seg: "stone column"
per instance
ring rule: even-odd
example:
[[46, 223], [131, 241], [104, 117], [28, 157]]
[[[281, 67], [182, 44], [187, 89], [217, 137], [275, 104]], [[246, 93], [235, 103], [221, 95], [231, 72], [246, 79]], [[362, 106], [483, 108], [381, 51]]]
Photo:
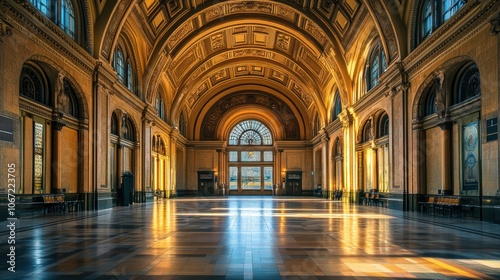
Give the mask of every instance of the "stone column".
[[167, 198], [169, 198], [177, 195], [176, 190], [176, 177], [175, 175], [177, 171], [176, 168], [176, 158], [177, 160], [176, 151], [176, 146], [177, 138], [179, 134], [179, 132], [177, 129], [173, 128], [170, 134], [170, 185], [168, 189], [167, 191], [166, 189], [167, 194]]
[[332, 198], [331, 197], [331, 193], [333, 193], [333, 191], [330, 186], [329, 183], [329, 172], [328, 174], [329, 167], [328, 146], [329, 140], [330, 140], [326, 131], [325, 132], [321, 139], [322, 145], [321, 150], [322, 148], [322, 159], [321, 157], [322, 165], [322, 175], [321, 182], [323, 190], [328, 190], [328, 197]]
[[52, 121], [52, 162], [51, 166], [52, 172], [51, 189], [51, 193], [56, 193], [60, 192], [63, 186], [62, 185], [61, 168], [63, 164], [61, 161], [61, 146], [63, 142], [61, 138], [61, 131], [64, 125], [64, 123], [59, 119]]
[[343, 137], [343, 173], [344, 171], [343, 184], [346, 189], [343, 195], [350, 202], [357, 202], [357, 193], [358, 187], [355, 179], [357, 174], [356, 169], [356, 153], [355, 148], [356, 140], [355, 131], [353, 127], [353, 116], [348, 109], [344, 109], [339, 115], [339, 117], [342, 123]]
[[367, 172], [371, 172], [372, 176], [372, 188], [376, 190], [374, 191], [378, 191], [378, 165], [377, 148], [373, 147], [372, 148], [371, 150], [370, 150], [372, 158], [372, 170], [371, 170]]

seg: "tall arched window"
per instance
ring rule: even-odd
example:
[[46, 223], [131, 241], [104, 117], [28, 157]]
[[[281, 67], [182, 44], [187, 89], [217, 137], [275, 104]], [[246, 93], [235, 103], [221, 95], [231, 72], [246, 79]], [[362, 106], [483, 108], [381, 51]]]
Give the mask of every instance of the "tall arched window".
[[338, 116], [342, 110], [342, 106], [340, 96], [338, 89], [337, 91], [334, 98], [334, 104], [332, 108], [331, 117], [331, 122], [332, 122], [337, 119]]
[[57, 1], [43, 0], [30, 0], [30, 3], [35, 7], [42, 13], [49, 18], [55, 23], [70, 37], [74, 40], [76, 39], [76, 22], [75, 11], [73, 3], [71, 0], [61, 0]]
[[158, 116], [163, 120], [165, 120], [165, 109], [163, 100], [160, 94], [157, 94], [156, 98], [155, 99], [155, 109]]
[[122, 126], [122, 138], [126, 140], [133, 141], [131, 142], [135, 141], [135, 131], [134, 126], [132, 122], [128, 117], [124, 117], [124, 120]]
[[116, 72], [121, 83], [131, 91], [136, 93], [134, 88], [135, 86], [135, 73], [134, 69], [133, 58], [129, 46], [129, 44], [125, 44], [124, 38], [120, 38], [118, 45], [116, 47], [114, 55], [114, 61], [113, 65]]
[[271, 132], [268, 127], [261, 122], [256, 120], [245, 120], [235, 125], [230, 132], [228, 138], [228, 161], [229, 171], [228, 176], [229, 188], [238, 192], [251, 191], [270, 194], [272, 188], [274, 175], [273, 160], [274, 162], [273, 139]]
[[385, 53], [381, 45], [378, 42], [372, 49], [369, 59], [368, 63], [366, 79], [367, 85], [367, 91], [379, 84], [379, 78], [382, 73], [387, 69], [387, 62], [386, 58]]
[[416, 25], [420, 27], [417, 31], [417, 44], [421, 43], [424, 40], [436, 29], [445, 22], [453, 16], [461, 7], [467, 3], [467, 0], [424, 0], [419, 8], [419, 13], [417, 23]]
[[384, 114], [381, 118], [379, 124], [379, 137], [381, 137], [389, 135], [389, 118], [387, 114]]

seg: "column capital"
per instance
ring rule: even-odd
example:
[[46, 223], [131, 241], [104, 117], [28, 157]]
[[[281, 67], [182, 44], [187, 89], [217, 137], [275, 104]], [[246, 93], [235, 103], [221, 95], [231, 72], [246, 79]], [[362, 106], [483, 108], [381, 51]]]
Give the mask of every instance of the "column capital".
[[349, 112], [348, 108], [343, 109], [341, 112], [338, 116], [342, 124], [342, 126], [345, 130], [351, 123], [352, 125], [353, 119], [353, 115]]

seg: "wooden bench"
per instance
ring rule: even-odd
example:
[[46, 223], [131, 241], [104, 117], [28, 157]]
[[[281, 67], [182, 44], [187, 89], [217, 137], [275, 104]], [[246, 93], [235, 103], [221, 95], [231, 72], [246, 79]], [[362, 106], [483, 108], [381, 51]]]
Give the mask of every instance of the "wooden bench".
[[426, 209], [428, 214], [431, 214], [431, 210], [432, 210], [432, 214], [434, 214], [435, 197], [433, 196], [429, 196], [427, 199], [427, 201], [423, 201], [419, 202], [420, 207], [422, 214]]
[[459, 209], [460, 205], [460, 198], [458, 197], [438, 197], [437, 201], [434, 203], [434, 207], [435, 211], [437, 210], [441, 210], [441, 213], [444, 217], [446, 211], [449, 212], [449, 217], [453, 216], [453, 210], [455, 209]]
[[56, 209], [58, 209], [62, 212], [65, 212], [66, 206], [64, 194], [54, 194], [50, 195], [44, 195], [42, 196], [43, 202], [44, 214], [49, 212], [51, 208], [54, 214], [56, 213]]

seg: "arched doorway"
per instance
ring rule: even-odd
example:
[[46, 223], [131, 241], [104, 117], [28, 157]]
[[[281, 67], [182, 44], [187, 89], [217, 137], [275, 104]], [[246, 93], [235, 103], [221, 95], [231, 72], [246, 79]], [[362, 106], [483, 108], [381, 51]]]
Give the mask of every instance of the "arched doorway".
[[232, 194], [272, 194], [274, 165], [273, 137], [268, 127], [261, 122], [256, 120], [245, 120], [235, 125], [229, 133], [227, 150], [228, 154], [228, 163], [229, 189]]

